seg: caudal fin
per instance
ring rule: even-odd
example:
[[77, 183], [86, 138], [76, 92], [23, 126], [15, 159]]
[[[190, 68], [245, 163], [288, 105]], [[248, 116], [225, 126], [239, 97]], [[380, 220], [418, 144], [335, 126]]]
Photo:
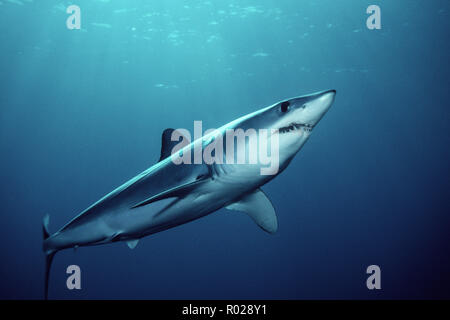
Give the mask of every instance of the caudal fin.
[[[49, 280], [50, 270], [53, 258], [56, 253], [56, 251], [51, 251], [45, 250], [45, 246], [44, 248], [44, 252], [46, 256], [46, 260], [45, 281], [45, 300], [49, 299], [48, 298], [48, 290]], [[49, 216], [48, 214], [44, 216], [43, 221], [43, 241], [45, 241], [50, 235], [49, 231], [48, 230], [49, 220]]]

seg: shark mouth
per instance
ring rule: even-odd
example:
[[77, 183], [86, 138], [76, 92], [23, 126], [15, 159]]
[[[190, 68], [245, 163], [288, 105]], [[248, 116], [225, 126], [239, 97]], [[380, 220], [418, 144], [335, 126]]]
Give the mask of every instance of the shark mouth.
[[278, 130], [281, 133], [285, 133], [303, 128], [305, 131], [310, 132], [311, 132], [314, 127], [315, 126], [311, 124], [297, 123], [291, 123], [290, 125], [283, 127]]

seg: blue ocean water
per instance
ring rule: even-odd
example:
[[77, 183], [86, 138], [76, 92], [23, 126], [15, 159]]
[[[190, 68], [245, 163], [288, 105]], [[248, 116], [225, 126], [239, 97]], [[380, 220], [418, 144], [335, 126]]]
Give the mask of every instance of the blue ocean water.
[[[1, 207], [0, 258], [0, 299], [42, 299], [44, 284], [44, 255], [42, 251], [42, 217], [50, 213], [50, 231], [55, 231], [99, 198], [159, 160], [161, 132], [168, 127], [193, 129], [193, 120], [202, 120], [205, 128], [213, 128], [282, 99], [328, 89], [337, 89], [336, 101], [287, 170], [263, 188], [275, 206], [280, 226], [275, 236], [264, 233], [244, 214], [221, 210], [202, 219], [143, 239], [133, 251], [123, 243], [58, 252], [52, 267], [49, 298], [60, 299], [335, 299], [450, 298], [450, 166], [449, 56], [450, 6], [449, 0], [346, 1], [320, 0], [161, 1], [89, 0], [66, 1], [0, 0], [0, 70], [2, 77], [0, 92], [0, 193]], [[373, 3], [381, 6], [382, 30], [366, 29], [366, 8]], [[375, 263], [381, 267], [382, 290], [366, 289], [366, 267]], [[82, 290], [66, 289], [67, 265], [78, 264], [82, 271]], [[81, 7], [81, 30], [66, 29], [66, 8], [73, 3]]]

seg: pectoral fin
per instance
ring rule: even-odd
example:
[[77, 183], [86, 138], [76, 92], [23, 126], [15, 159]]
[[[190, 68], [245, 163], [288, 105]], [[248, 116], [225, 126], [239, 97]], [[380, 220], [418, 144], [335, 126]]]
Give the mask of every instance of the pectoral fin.
[[189, 192], [194, 188], [205, 181], [208, 178], [205, 176], [198, 180], [191, 182], [186, 183], [169, 189], [152, 196], [151, 197], [140, 202], [136, 204], [131, 207], [132, 209], [147, 205], [154, 202], [169, 198], [178, 197], [183, 195]]
[[259, 189], [256, 189], [255, 191], [242, 197], [239, 201], [232, 204], [226, 207], [227, 209], [239, 211], [247, 213], [259, 227], [261, 227], [263, 230], [272, 234], [276, 232], [278, 228], [278, 224], [276, 214], [272, 204], [265, 194]]

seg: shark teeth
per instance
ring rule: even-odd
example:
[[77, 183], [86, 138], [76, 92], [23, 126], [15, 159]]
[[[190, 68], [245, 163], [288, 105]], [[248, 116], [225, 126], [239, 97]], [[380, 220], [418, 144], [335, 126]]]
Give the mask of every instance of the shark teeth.
[[284, 133], [296, 130], [302, 128], [306, 131], [309, 132], [311, 132], [314, 126], [311, 124], [295, 123], [291, 123], [291, 124], [285, 127], [283, 127], [278, 130], [280, 133]]

